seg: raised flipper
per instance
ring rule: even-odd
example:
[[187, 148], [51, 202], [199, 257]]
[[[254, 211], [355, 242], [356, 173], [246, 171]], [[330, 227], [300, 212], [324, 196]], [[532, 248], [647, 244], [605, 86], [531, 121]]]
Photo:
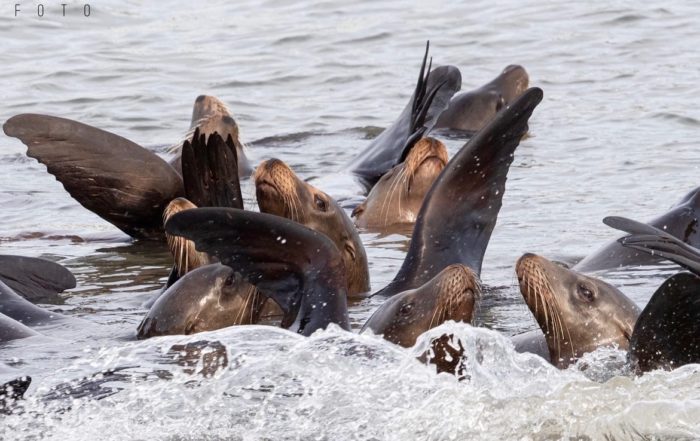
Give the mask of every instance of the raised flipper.
[[185, 140], [182, 151], [182, 171], [186, 198], [198, 207], [218, 207], [243, 208], [243, 201], [239, 181], [236, 148], [230, 134], [225, 142], [217, 133], [206, 136], [196, 129], [191, 142]]
[[325, 236], [288, 219], [271, 215], [227, 208], [199, 208], [175, 214], [165, 225], [168, 233], [182, 236], [194, 241], [198, 250], [217, 257], [222, 263], [231, 267], [278, 304], [285, 314], [283, 326], [288, 327], [298, 322], [298, 332], [306, 336], [333, 323], [347, 330], [349, 326], [346, 299], [347, 295], [344, 266], [340, 253], [332, 241]]
[[[196, 129], [190, 141], [184, 141], [182, 149], [182, 169], [186, 198], [177, 198], [170, 202], [164, 211], [163, 218], [164, 223], [177, 212], [199, 207], [226, 207], [244, 209], [239, 180], [236, 148], [229, 134], [226, 143], [216, 132], [207, 136]], [[184, 238], [166, 233], [166, 238], [171, 252], [175, 259], [175, 264], [165, 288], [168, 288], [189, 271], [213, 262], [206, 254], [196, 252], [192, 242]]]
[[700, 277], [687, 273], [678, 273], [665, 281], [654, 294], [636, 322], [630, 341], [629, 358], [638, 372], [645, 372], [656, 369], [673, 369], [686, 364], [700, 363]]
[[8, 136], [19, 138], [28, 148], [27, 155], [46, 165], [48, 170], [81, 205], [95, 213], [132, 237], [142, 239], [163, 239], [161, 218], [163, 210], [172, 199], [183, 195], [182, 178], [169, 164], [155, 154], [122, 137], [69, 119], [35, 114], [22, 114], [10, 118], [2, 127]]
[[672, 261], [700, 276], [700, 250], [689, 245], [670, 234], [653, 226], [622, 217], [611, 216], [604, 218], [603, 222], [610, 227], [632, 234], [617, 240], [624, 246]]
[[403, 160], [410, 149], [421, 137], [432, 129], [438, 117], [448, 105], [451, 98], [461, 87], [461, 74], [455, 66], [442, 66], [430, 71], [430, 66], [426, 69], [429, 45], [427, 45], [416, 88], [409, 102], [395, 122], [372, 141], [368, 147], [349, 164], [350, 171], [359, 178], [369, 189], [389, 170]]
[[76, 279], [68, 269], [57, 263], [44, 259], [10, 255], [0, 255], [0, 280], [28, 300], [34, 303], [62, 303], [62, 299], [56, 294], [76, 287]]
[[532, 88], [523, 93], [511, 106], [500, 111], [493, 120], [473, 137], [452, 159], [438, 177], [423, 201], [414, 229], [409, 249], [402, 266], [394, 280], [377, 294], [387, 296], [420, 286], [429, 280], [449, 265], [459, 263], [467, 266], [479, 275], [484, 254], [501, 208], [507, 174], [514, 157], [514, 152], [528, 128], [528, 119], [543, 97], [542, 89]]

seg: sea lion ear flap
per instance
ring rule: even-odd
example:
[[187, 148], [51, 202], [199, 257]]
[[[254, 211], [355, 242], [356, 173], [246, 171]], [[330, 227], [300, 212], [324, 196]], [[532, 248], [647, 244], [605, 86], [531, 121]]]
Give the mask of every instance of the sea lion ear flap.
[[622, 217], [613, 216], [604, 218], [603, 222], [607, 225], [631, 234], [618, 240], [623, 246], [647, 253], [653, 256], [664, 258], [684, 267], [694, 273], [700, 275], [700, 250], [696, 249], [670, 234], [653, 226]]
[[700, 277], [687, 273], [678, 273], [665, 281], [653, 295], [636, 322], [630, 341], [629, 358], [638, 373], [645, 372], [656, 369], [673, 369], [686, 364], [700, 363]]
[[199, 207], [218, 207], [243, 208], [243, 202], [240, 187], [236, 149], [230, 135], [225, 142], [217, 132], [211, 133], [208, 137], [197, 128], [194, 133], [191, 141], [184, 141], [182, 149], [182, 171], [186, 198]]

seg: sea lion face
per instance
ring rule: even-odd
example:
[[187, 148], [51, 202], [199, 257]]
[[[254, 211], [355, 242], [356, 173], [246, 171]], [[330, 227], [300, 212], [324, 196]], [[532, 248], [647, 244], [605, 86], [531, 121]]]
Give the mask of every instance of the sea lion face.
[[[193, 109], [191, 124], [191, 129], [199, 128], [200, 132], [207, 137], [216, 132], [225, 140], [230, 136], [236, 148], [239, 172], [239, 177], [248, 177], [253, 170], [249, 163], [245, 154], [245, 148], [239, 137], [239, 128], [236, 122], [231, 115], [226, 105], [218, 99], [212, 96], [200, 95], [195, 101]], [[173, 164], [178, 170], [179, 164]]]
[[348, 295], [369, 291], [369, 278], [366, 253], [358, 234], [344, 210], [328, 195], [309, 184], [300, 180], [292, 170], [283, 162], [277, 159], [271, 159], [260, 164], [255, 173], [256, 195], [261, 212], [282, 216], [304, 225], [309, 228], [324, 234], [333, 241], [341, 253], [345, 267], [348, 285]]
[[230, 113], [227, 107], [222, 101], [215, 97], [206, 95], [201, 95], [196, 98], [193, 108], [191, 124], [194, 128], [198, 122], [213, 115], [219, 115], [230, 116]]
[[213, 264], [201, 267], [186, 274], [157, 299], [137, 329], [137, 337], [141, 339], [164, 335], [190, 334], [219, 329], [230, 326], [255, 323], [259, 312], [260, 295], [255, 287], [241, 280], [230, 267], [219, 264]]
[[447, 150], [443, 143], [432, 138], [423, 138], [413, 146], [404, 162], [394, 167], [382, 177], [372, 189], [366, 200], [353, 211], [352, 215], [356, 218], [355, 223], [359, 228], [383, 228], [396, 224], [409, 224], [414, 223], [425, 196], [435, 180], [447, 163], [448, 159]]
[[519, 65], [508, 65], [497, 78], [493, 80], [491, 84], [499, 91], [506, 104], [513, 102], [517, 98], [529, 87], [529, 77], [525, 69]]
[[509, 65], [493, 80], [479, 88], [459, 94], [452, 99], [448, 107], [440, 116], [435, 128], [455, 129], [467, 132], [474, 133], [478, 131], [488, 123], [500, 110], [514, 102], [520, 95], [526, 91], [529, 85], [529, 78], [525, 69], [518, 65]]
[[406, 347], [410, 347], [414, 345], [418, 336], [430, 329], [436, 327], [449, 320], [471, 323], [476, 299], [480, 294], [480, 284], [477, 276], [472, 270], [462, 264], [455, 264], [449, 266], [432, 279], [419, 288], [403, 292], [392, 297], [379, 307], [366, 323], [364, 328], [369, 327], [375, 334], [382, 334], [384, 338], [396, 344]]
[[525, 254], [517, 262], [516, 271], [522, 295], [545, 335], [553, 363], [559, 367], [564, 368], [586, 353], [607, 345], [617, 344], [620, 349], [627, 350], [634, 325], [640, 312], [638, 307], [627, 297], [614, 287], [597, 279], [583, 275], [555, 264], [544, 258], [533, 254]]

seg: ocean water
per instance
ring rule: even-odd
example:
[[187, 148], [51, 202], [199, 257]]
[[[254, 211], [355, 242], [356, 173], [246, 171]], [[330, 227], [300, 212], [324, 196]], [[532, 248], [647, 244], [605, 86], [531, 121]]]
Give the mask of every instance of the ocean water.
[[[74, 271], [79, 287], [65, 294], [65, 304], [48, 307], [81, 320], [42, 332], [46, 335], [0, 347], [0, 360], [34, 377], [25, 413], [1, 418], [0, 439], [349, 439], [700, 439], [700, 366], [633, 378], [625, 372], [620, 351], [603, 350], [571, 369], [559, 372], [534, 356], [515, 354], [504, 337], [537, 327], [519, 292], [513, 264], [526, 251], [573, 263], [618, 235], [600, 222], [604, 216], [618, 214], [642, 220], [656, 216], [698, 185], [700, 118], [697, 103], [700, 27], [700, 6], [690, 2], [484, 2], [211, 1], [200, 5], [179, 1], [156, 2], [99, 0], [90, 2], [90, 17], [83, 16], [83, 2], [67, 2], [65, 18], [58, 3], [45, 2], [44, 17], [36, 16], [37, 2], [20, 1], [20, 14], [14, 16], [14, 3], [0, 4], [0, 121], [28, 111], [72, 118], [119, 134], [162, 154], [186, 134], [195, 97], [206, 92], [229, 104], [253, 163], [276, 156], [306, 179], [337, 173], [397, 116], [412, 94], [426, 39], [435, 64], [453, 64], [462, 70], [463, 91], [482, 85], [510, 64], [522, 64], [546, 96], [530, 120], [530, 136], [520, 144], [510, 171], [502, 209], [483, 264], [482, 279], [486, 287], [475, 327], [450, 324], [431, 333], [451, 331], [478, 355], [468, 360], [468, 380], [438, 374], [415, 360], [426, 340], [407, 350], [376, 339], [331, 329], [307, 339], [270, 327], [239, 327], [196, 336], [134, 341], [135, 329], [146, 311], [143, 305], [165, 281], [171, 261], [164, 246], [131, 242], [128, 237], [75, 202], [41, 164], [25, 156], [25, 147], [16, 139], [0, 136], [0, 252], [53, 259]], [[373, 291], [384, 286], [402, 265], [407, 237], [364, 233]], [[55, 384], [114, 368], [125, 368], [107, 382], [122, 391], [102, 400], [38, 400]], [[670, 265], [597, 273], [643, 306], [662, 281], [678, 269]], [[227, 366], [205, 376], [168, 361], [172, 346], [206, 340], [205, 353], [226, 354]], [[381, 300], [371, 298], [349, 308], [353, 327], [358, 330]], [[256, 207], [250, 180], [242, 183], [247, 208]], [[346, 184], [340, 180], [323, 189], [331, 193]], [[465, 141], [449, 140], [452, 155]]]

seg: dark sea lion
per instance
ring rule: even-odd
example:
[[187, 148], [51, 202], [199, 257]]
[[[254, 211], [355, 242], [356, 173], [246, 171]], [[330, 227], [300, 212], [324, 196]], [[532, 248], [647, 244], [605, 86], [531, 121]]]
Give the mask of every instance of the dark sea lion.
[[304, 225], [329, 237], [341, 252], [347, 273], [348, 293], [352, 295], [369, 291], [370, 287], [367, 257], [361, 240], [352, 222], [345, 212], [330, 196], [298, 178], [294, 172], [283, 162], [277, 159], [271, 159], [259, 164], [255, 173], [256, 196], [261, 212], [284, 217]]
[[188, 272], [158, 298], [138, 327], [136, 336], [140, 339], [163, 335], [188, 334], [213, 330], [235, 325], [256, 323], [260, 312], [261, 303], [258, 298], [259, 294], [255, 287], [237, 277], [232, 268], [219, 264], [212, 264], [203, 266]]
[[[687, 194], [666, 213], [648, 222], [648, 225], [655, 227], [669, 234], [694, 247], [700, 247], [700, 231], [698, 224], [700, 217], [700, 186]], [[626, 266], [657, 264], [662, 259], [658, 256], [654, 256], [631, 248], [625, 248], [616, 239], [611, 241], [599, 250], [587, 256], [573, 268], [578, 271], [589, 272]]]
[[636, 371], [641, 373], [657, 369], [670, 370], [688, 364], [700, 364], [700, 278], [696, 274], [678, 273], [665, 281], [654, 294], [640, 315], [630, 340], [629, 359]]
[[544, 333], [552, 364], [564, 369], [584, 354], [603, 346], [617, 345], [620, 349], [627, 350], [634, 327], [640, 312], [635, 303], [614, 287], [604, 282], [553, 263], [543, 257], [532, 254], [525, 254], [517, 262], [516, 271], [522, 295]]
[[476, 274], [466, 266], [459, 264], [454, 264], [447, 267], [432, 279], [417, 289], [405, 291], [390, 298], [377, 309], [364, 325], [362, 331], [369, 329], [393, 343], [406, 347], [410, 347], [414, 345], [418, 336], [430, 329], [450, 320], [461, 322], [472, 323], [475, 302], [480, 293], [480, 283]]
[[417, 218], [408, 252], [399, 272], [389, 285], [376, 294], [389, 296], [421, 286], [451, 264], [461, 264], [467, 266], [478, 276], [481, 272], [482, 260], [501, 207], [507, 173], [514, 157], [514, 152], [528, 128], [527, 121], [543, 96], [540, 88], [531, 88], [520, 96], [512, 105], [503, 109], [491, 122], [472, 138], [450, 161], [436, 180], [424, 200]]
[[[11, 341], [39, 335], [38, 333], [20, 322], [0, 312], [0, 344]], [[0, 295], [2, 295], [1, 290]]]
[[[208, 136], [214, 133], [218, 133], [223, 139], [227, 139], [230, 135], [234, 144], [238, 160], [237, 165], [238, 174], [241, 178], [245, 178], [249, 177], [253, 169], [245, 153], [245, 148], [243, 144], [240, 140], [240, 134], [238, 125], [231, 115], [229, 109], [222, 101], [215, 97], [205, 95], [201, 95], [196, 98], [193, 110], [191, 122], [191, 130], [199, 129], [200, 133], [204, 134]], [[180, 155], [182, 144], [180, 144], [171, 149], [171, 153], [178, 155], [171, 161], [171, 165], [177, 170], [181, 170], [181, 157]], [[187, 137], [186, 141], [191, 141], [192, 137]]]
[[[226, 142], [216, 131], [208, 136], [196, 129], [190, 141], [184, 141], [182, 148], [182, 173], [186, 198], [176, 198], [169, 203], [163, 213], [163, 225], [174, 213], [197, 207], [216, 206], [243, 209], [243, 199], [241, 194], [239, 178], [236, 171], [238, 168], [236, 147], [231, 136], [227, 137]], [[177, 279], [191, 270], [216, 261], [205, 254], [196, 252], [192, 243], [182, 238], [165, 234], [171, 253], [176, 261], [165, 288], [170, 287]]]
[[0, 280], [13, 290], [28, 300], [34, 303], [62, 303], [62, 299], [57, 294], [76, 287], [76, 279], [68, 269], [57, 263], [45, 259], [10, 255], [0, 255]]
[[127, 234], [135, 238], [150, 239], [163, 237], [161, 218], [163, 210], [169, 201], [183, 194], [182, 178], [169, 164], [155, 154], [120, 136], [68, 119], [36, 114], [21, 114], [11, 118], [2, 126], [7, 135], [18, 138], [28, 147], [27, 155], [46, 165], [48, 170], [81, 205], [108, 221]]
[[474, 90], [459, 94], [453, 97], [448, 106], [440, 115], [435, 125], [435, 130], [442, 129], [456, 130], [468, 134], [473, 134], [483, 127], [503, 108], [509, 105], [528, 88], [529, 77], [525, 69], [518, 65], [510, 65], [504, 69], [502, 73], [490, 82]]
[[[188, 334], [213, 330], [233, 325], [257, 323], [266, 299], [255, 287], [236, 276], [231, 268], [214, 263], [219, 261], [213, 256], [196, 251], [193, 241], [166, 233], [167, 241], [175, 262], [164, 292], [156, 298], [137, 330], [137, 338], [146, 338], [159, 335]], [[182, 153], [183, 176], [187, 197], [201, 206], [216, 206], [243, 209], [243, 204], [237, 170], [237, 152], [230, 135], [225, 142], [216, 132], [206, 138], [197, 128], [191, 141], [185, 141]], [[164, 224], [177, 213], [198, 207], [186, 198], [175, 198], [166, 208], [163, 215]]]
[[415, 221], [425, 196], [448, 161], [448, 155], [447, 150], [443, 143], [432, 138], [423, 138], [412, 147], [404, 161], [390, 170], [377, 182], [368, 195], [366, 200], [353, 211], [352, 215], [355, 219], [355, 225], [360, 228], [371, 229], [382, 229], [398, 224], [412, 225]]
[[368, 147], [355, 158], [348, 166], [351, 173], [358, 177], [368, 191], [385, 173], [403, 160], [414, 143], [430, 132], [438, 117], [445, 109], [453, 95], [461, 88], [461, 74], [455, 66], [441, 66], [431, 71], [432, 59], [430, 65], [426, 68], [429, 45], [426, 45], [426, 49], [415, 90], [410, 100], [396, 121], [372, 141]]
[[198, 250], [214, 256], [224, 264], [232, 268], [279, 305], [285, 315], [281, 326], [288, 328], [293, 326], [299, 334], [308, 335], [333, 323], [349, 331], [349, 322], [347, 308], [347, 288], [345, 264], [337, 247], [327, 236], [286, 218], [273, 215], [226, 208], [198, 208], [177, 213], [166, 223], [166, 230], [171, 234], [178, 235], [194, 241]]
[[[285, 317], [281, 325], [287, 329], [293, 324], [298, 333], [308, 335], [333, 323], [348, 331], [349, 325], [346, 300], [347, 293], [344, 266], [339, 250], [326, 236], [282, 217], [236, 210], [207, 208], [184, 211], [175, 215], [165, 226], [170, 233], [184, 236], [196, 243], [197, 249], [214, 255], [227, 265], [240, 269], [244, 277], [280, 305]], [[384, 333], [385, 337], [399, 344], [410, 345], [420, 333], [447, 320], [471, 321], [478, 282], [473, 272], [462, 265], [453, 265], [423, 287], [394, 297], [377, 315], [367, 326]], [[449, 345], [438, 338], [432, 345], [435, 352], [420, 358], [436, 365], [440, 372], [454, 372], [454, 362]]]
[[48, 311], [30, 302], [15, 292], [4, 283], [0, 281], [0, 313], [5, 315], [27, 326], [43, 326], [53, 324], [57, 322], [69, 319], [62, 315]]
[[[170, 200], [184, 195], [183, 180], [178, 170], [154, 153], [122, 137], [76, 121], [51, 116], [34, 114], [22, 114], [10, 118], [2, 127], [8, 136], [19, 138], [28, 147], [27, 155], [46, 165], [48, 172], [55, 176], [74, 199], [86, 208], [111, 223], [130, 236], [139, 239], [163, 239], [161, 215]], [[218, 133], [237, 133], [237, 125], [235, 132], [214, 124], [208, 130], [222, 130]]]

